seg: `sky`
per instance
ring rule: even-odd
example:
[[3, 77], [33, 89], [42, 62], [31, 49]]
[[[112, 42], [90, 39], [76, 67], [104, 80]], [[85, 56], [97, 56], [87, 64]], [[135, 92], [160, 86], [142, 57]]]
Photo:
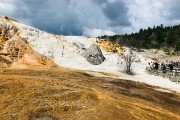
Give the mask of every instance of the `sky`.
[[89, 37], [95, 37], [103, 35], [123, 34], [127, 33], [138, 32], [140, 28], [144, 29], [150, 27], [156, 26], [162, 24], [165, 26], [170, 26], [180, 24], [180, 0], [0, 0], [0, 16], [7, 16], [25, 24], [32, 26], [44, 31], [55, 34], [60, 35], [73, 35], [77, 36], [81, 35]]

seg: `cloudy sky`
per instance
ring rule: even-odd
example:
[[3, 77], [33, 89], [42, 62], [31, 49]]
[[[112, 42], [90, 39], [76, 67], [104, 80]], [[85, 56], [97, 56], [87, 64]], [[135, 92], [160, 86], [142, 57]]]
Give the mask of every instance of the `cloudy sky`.
[[25, 24], [27, 24], [42, 30], [52, 33], [60, 35], [82, 35], [94, 37], [105, 34], [108, 35], [129, 33], [138, 31], [142, 28], [152, 27], [156, 25], [164, 24], [166, 26], [180, 24], [180, 0], [0, 0], [0, 15], [5, 16], [11, 17]]

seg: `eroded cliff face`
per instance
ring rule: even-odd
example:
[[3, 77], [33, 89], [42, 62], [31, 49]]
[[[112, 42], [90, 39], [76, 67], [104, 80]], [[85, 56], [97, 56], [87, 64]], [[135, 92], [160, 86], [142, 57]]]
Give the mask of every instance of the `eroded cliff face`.
[[26, 40], [27, 39], [21, 38], [18, 28], [13, 24], [13, 20], [8, 18], [2, 17], [0, 17], [0, 65], [1, 67], [5, 67], [30, 68], [36, 68], [40, 67], [44, 68], [48, 67], [55, 67], [56, 65], [52, 60], [34, 51]]
[[0, 17], [0, 51], [2, 51], [4, 47], [4, 45], [6, 42], [7, 41], [11, 39], [17, 31], [17, 30], [13, 25], [13, 24], [9, 22], [11, 21], [2, 17]]

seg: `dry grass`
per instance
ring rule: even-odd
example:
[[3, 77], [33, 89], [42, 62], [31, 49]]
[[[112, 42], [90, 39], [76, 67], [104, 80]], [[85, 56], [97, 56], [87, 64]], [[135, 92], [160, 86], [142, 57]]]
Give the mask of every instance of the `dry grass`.
[[72, 120], [76, 119], [81, 120], [117, 120], [122, 119], [126, 120], [143, 119], [176, 120], [180, 119], [180, 95], [176, 93], [165, 93], [158, 91], [154, 90], [154, 87], [148, 85], [135, 82], [114, 79], [108, 78], [101, 78], [93, 77], [85, 73], [80, 72], [62, 68], [56, 69], [36, 70], [4, 69], [0, 70], [0, 120], [29, 120], [46, 119], [59, 120], [61, 119]]

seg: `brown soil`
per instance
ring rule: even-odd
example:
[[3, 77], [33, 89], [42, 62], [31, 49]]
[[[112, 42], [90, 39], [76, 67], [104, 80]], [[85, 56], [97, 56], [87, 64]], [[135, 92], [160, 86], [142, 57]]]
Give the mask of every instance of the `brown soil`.
[[125, 51], [125, 48], [121, 47], [119, 44], [111, 42], [101, 39], [100, 41], [97, 41], [97, 44], [100, 45], [101, 48], [107, 52], [119, 53], [117, 54], [122, 55], [123, 55]]
[[69, 69], [62, 68], [54, 69], [30, 69], [32, 70], [24, 69], [0, 69], [0, 120], [70, 120], [130, 120], [142, 119], [143, 120], [180, 120], [180, 95], [177, 93], [166, 93], [154, 90], [156, 87], [136, 82], [124, 80], [108, 78], [102, 78], [94, 77], [80, 71], [74, 71]]

